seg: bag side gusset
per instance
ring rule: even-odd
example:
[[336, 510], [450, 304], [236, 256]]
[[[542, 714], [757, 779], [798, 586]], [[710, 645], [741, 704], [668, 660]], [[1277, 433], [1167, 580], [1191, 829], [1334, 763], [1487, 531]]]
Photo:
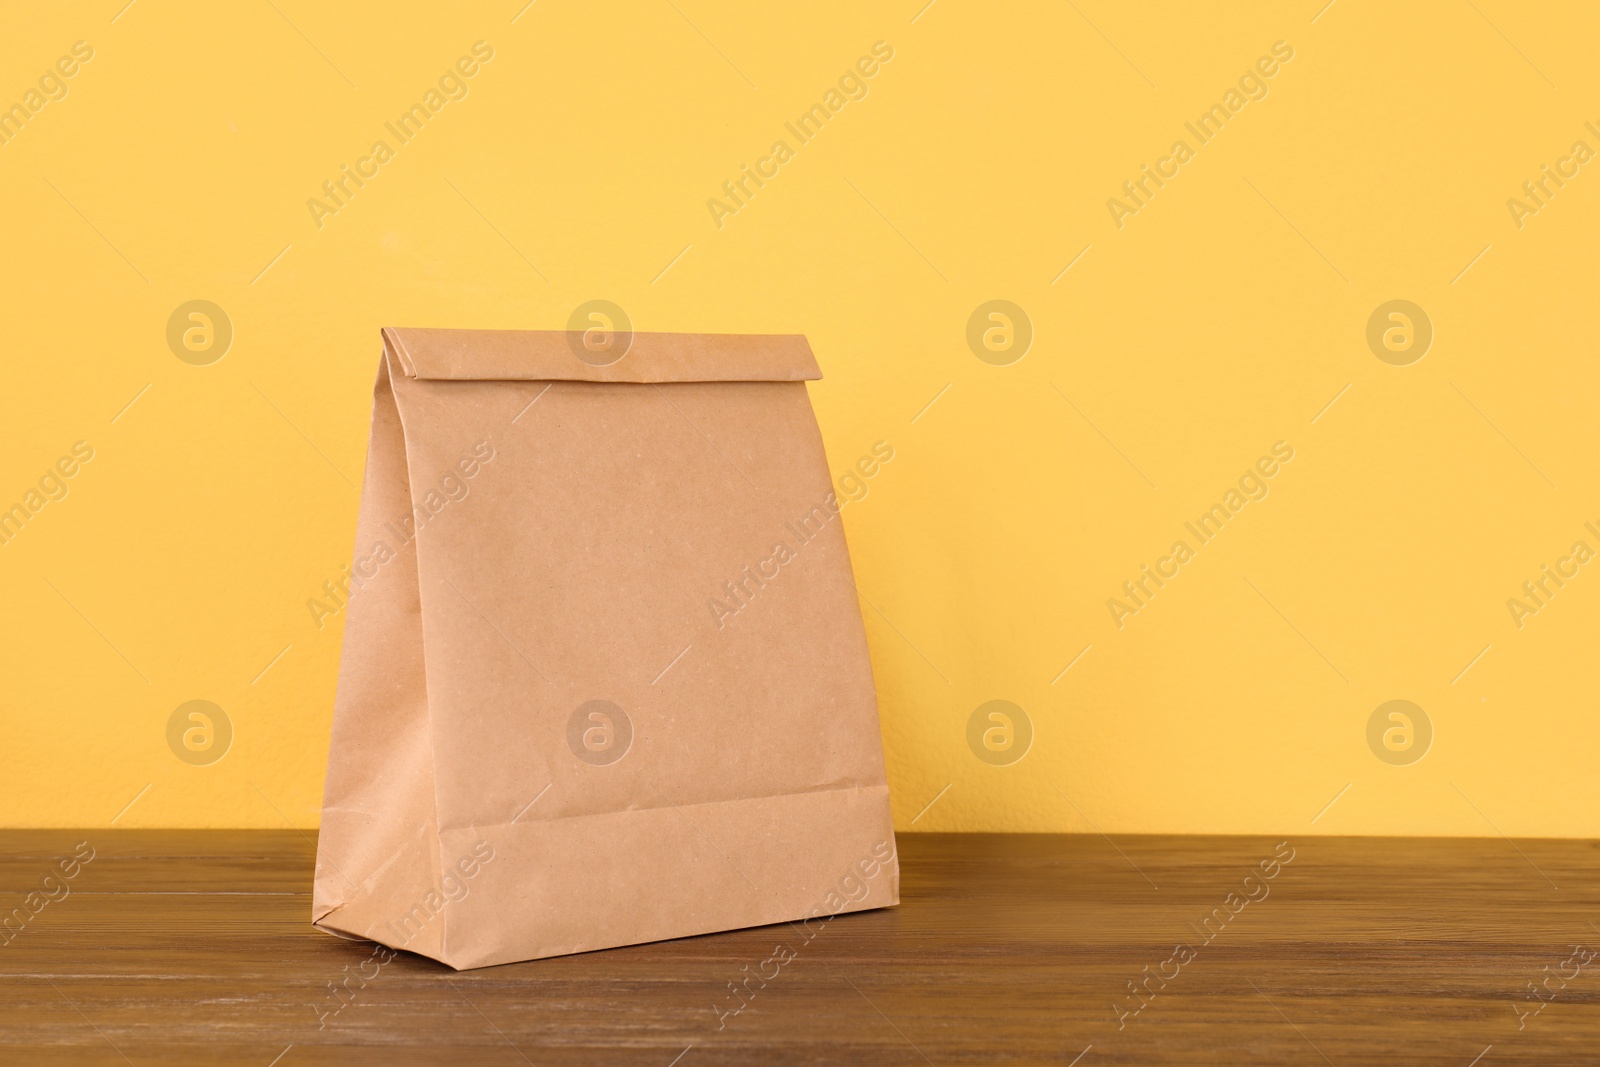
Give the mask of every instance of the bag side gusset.
[[380, 363], [375, 387], [371, 437], [357, 525], [354, 576], [346, 618], [314, 887], [313, 921], [327, 929], [435, 956], [443, 943], [443, 918], [433, 921], [427, 904], [438, 883], [439, 853], [431, 729], [427, 699], [415, 543], [395, 544], [413, 511], [405, 438], [391, 375], [398, 372], [387, 355]]

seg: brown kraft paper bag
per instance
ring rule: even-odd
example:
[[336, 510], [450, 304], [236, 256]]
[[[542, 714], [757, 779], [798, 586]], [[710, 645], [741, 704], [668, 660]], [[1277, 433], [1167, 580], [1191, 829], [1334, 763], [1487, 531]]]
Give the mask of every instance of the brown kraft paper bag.
[[898, 873], [873, 679], [837, 502], [805, 383], [821, 375], [802, 336], [607, 334], [594, 350], [577, 333], [386, 328], [357, 531], [318, 851], [312, 918], [319, 926], [468, 968], [888, 906], [898, 903]]

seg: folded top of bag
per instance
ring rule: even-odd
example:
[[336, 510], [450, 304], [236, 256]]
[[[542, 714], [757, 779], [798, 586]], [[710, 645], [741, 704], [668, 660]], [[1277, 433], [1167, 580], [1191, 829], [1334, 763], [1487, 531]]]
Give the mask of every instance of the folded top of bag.
[[759, 335], [644, 333], [593, 336], [565, 331], [468, 330], [424, 328], [383, 328], [384, 347], [407, 377], [428, 380], [566, 380], [627, 383], [820, 380], [821, 373], [804, 335]]

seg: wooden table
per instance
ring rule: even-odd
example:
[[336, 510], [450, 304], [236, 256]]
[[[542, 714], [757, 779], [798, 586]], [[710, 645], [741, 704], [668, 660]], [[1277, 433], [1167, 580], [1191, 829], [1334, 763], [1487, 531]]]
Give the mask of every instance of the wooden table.
[[[809, 942], [784, 925], [460, 973], [406, 954], [376, 969], [367, 944], [338, 940], [308, 925], [314, 835], [285, 831], [0, 831], [0, 906], [25, 910], [0, 937], [0, 1061], [6, 1064], [385, 1064], [605, 1064], [689, 1067], [717, 1064], [1392, 1064], [1461, 1066], [1600, 1064], [1600, 938], [1600, 852], [1594, 842], [1410, 839], [1192, 837], [903, 834], [901, 907], [836, 919]], [[737, 1002], [729, 990], [783, 945], [795, 955], [775, 978]], [[46, 894], [45, 876], [83, 840], [95, 857]], [[341, 1001], [331, 991], [349, 969], [374, 976]]]

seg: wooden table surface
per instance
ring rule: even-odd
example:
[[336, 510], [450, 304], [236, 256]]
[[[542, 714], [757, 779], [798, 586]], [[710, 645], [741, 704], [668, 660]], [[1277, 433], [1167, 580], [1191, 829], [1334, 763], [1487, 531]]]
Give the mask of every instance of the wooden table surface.
[[[1311, 837], [1287, 842], [1239, 837], [906, 834], [901, 836], [902, 906], [837, 918], [809, 941], [785, 925], [458, 973], [415, 955], [373, 964], [370, 945], [324, 935], [308, 924], [314, 835], [285, 831], [92, 831], [0, 831], [0, 903], [13, 917], [0, 942], [0, 1064], [230, 1064], [288, 1067], [316, 1064], [605, 1064], [689, 1067], [718, 1064], [1257, 1064], [1536, 1065], [1600, 1064], [1600, 880], [1596, 842]], [[783, 945], [793, 958], [739, 1001], [729, 991]], [[83, 840], [95, 855], [68, 881], [44, 879]], [[350, 973], [364, 975], [343, 1000], [331, 990]]]

